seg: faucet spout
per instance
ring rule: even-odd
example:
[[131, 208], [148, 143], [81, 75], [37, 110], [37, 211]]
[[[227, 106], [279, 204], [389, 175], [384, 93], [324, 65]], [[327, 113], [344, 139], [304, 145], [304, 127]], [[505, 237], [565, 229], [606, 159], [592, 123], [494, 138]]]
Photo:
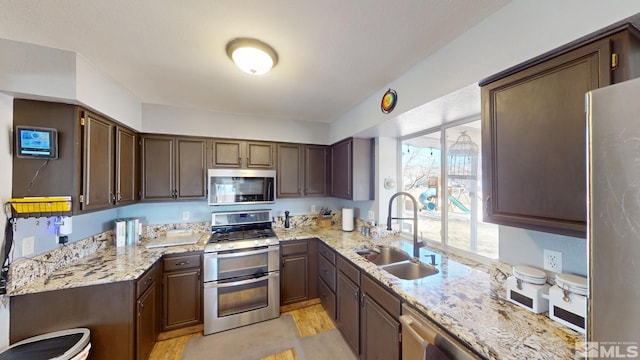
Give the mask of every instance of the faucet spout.
[[[418, 221], [417, 217], [418, 207], [418, 203], [413, 195], [407, 192], [398, 192], [390, 197], [388, 208], [387, 230], [392, 230], [391, 223], [393, 219], [400, 220], [413, 220], [413, 254], [414, 258], [419, 258], [419, 248], [424, 246], [423, 242], [418, 240]], [[413, 203], [413, 218], [391, 217], [393, 200], [399, 196], [405, 196], [411, 199]]]

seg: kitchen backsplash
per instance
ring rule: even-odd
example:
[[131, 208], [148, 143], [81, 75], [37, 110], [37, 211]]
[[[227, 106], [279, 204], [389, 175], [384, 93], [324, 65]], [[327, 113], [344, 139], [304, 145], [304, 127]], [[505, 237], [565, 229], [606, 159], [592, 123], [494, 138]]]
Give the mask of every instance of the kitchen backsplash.
[[[115, 246], [114, 231], [109, 230], [102, 233], [59, 247], [48, 252], [31, 258], [23, 258], [11, 264], [9, 274], [9, 288], [14, 289], [28, 283], [37, 278], [46, 275], [71, 263], [105, 249], [110, 246]], [[512, 265], [495, 261], [488, 264], [477, 263], [470, 260], [453, 255], [448, 256], [457, 257], [460, 261], [476, 267], [485, 269], [491, 276], [492, 282], [492, 290], [500, 297], [504, 297], [505, 291], [505, 280], [512, 275]], [[183, 223], [163, 224], [143, 226], [143, 238], [154, 238], [166, 234], [167, 230], [182, 229], [188, 229], [202, 233], [210, 231], [211, 222], [197, 222], [195, 223]], [[290, 227], [318, 226], [318, 213], [308, 215], [290, 215]], [[341, 229], [341, 213], [334, 213], [331, 217], [331, 228]], [[273, 227], [284, 228], [284, 216], [276, 216], [273, 223]], [[361, 219], [356, 219], [355, 227], [356, 231], [367, 222]], [[549, 274], [549, 283], [553, 284], [553, 274]], [[388, 231], [381, 231], [382, 236], [391, 235]]]

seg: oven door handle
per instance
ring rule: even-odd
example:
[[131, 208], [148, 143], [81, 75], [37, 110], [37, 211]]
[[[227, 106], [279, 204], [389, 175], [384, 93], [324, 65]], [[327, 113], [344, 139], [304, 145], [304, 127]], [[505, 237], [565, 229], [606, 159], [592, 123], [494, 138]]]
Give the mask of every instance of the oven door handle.
[[222, 288], [238, 286], [250, 284], [258, 282], [263, 281], [271, 277], [276, 277], [280, 275], [276, 273], [270, 273], [270, 274], [256, 278], [245, 280], [235, 282], [225, 283], [218, 283], [214, 282], [210, 283], [205, 283], [204, 286], [206, 288]]
[[275, 246], [273, 247], [269, 247], [265, 249], [261, 249], [252, 251], [242, 252], [235, 252], [227, 254], [223, 253], [224, 254], [219, 254], [221, 253], [207, 255], [207, 257], [214, 258], [226, 258], [243, 256], [247, 256], [265, 253], [273, 251], [278, 251], [279, 247]]

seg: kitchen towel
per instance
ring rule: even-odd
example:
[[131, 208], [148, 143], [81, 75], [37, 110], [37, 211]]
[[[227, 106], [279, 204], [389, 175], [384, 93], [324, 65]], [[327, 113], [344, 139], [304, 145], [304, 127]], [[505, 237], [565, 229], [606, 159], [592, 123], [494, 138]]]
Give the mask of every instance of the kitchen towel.
[[352, 208], [343, 208], [342, 211], [342, 230], [345, 231], [353, 231], [354, 229], [354, 209]]

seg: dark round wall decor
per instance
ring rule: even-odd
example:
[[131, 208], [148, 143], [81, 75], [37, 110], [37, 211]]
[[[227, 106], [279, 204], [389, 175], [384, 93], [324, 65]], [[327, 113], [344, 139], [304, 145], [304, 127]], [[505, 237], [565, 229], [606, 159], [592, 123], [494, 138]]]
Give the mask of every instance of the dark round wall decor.
[[397, 94], [395, 90], [389, 88], [385, 93], [382, 98], [381, 104], [381, 108], [382, 112], [386, 114], [391, 112], [395, 108], [397, 101]]

